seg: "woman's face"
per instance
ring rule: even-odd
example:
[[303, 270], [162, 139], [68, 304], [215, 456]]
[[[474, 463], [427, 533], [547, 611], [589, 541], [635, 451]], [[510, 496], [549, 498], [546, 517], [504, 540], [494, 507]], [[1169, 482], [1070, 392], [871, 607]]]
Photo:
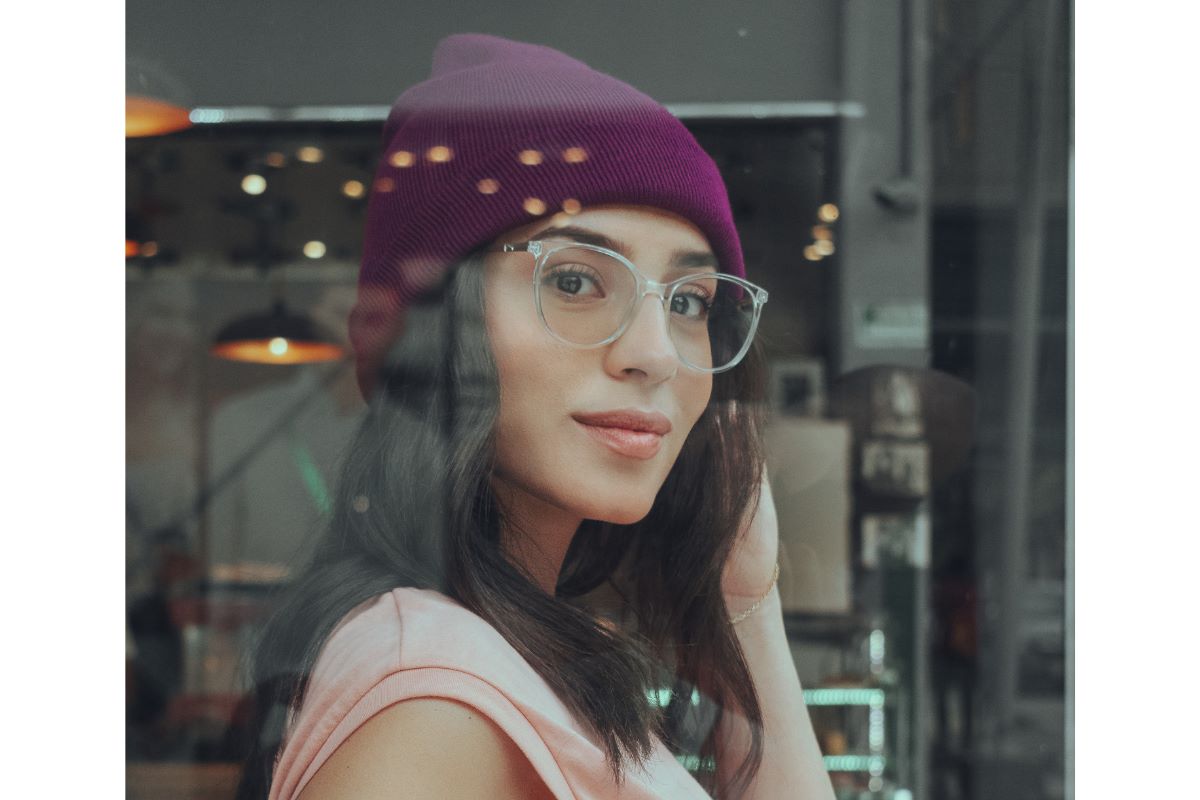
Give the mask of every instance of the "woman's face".
[[[712, 377], [681, 364], [668, 333], [666, 313], [656, 294], [646, 295], [622, 336], [610, 344], [590, 349], [574, 348], [553, 338], [538, 317], [533, 292], [534, 257], [529, 253], [488, 254], [485, 270], [485, 321], [499, 373], [500, 407], [496, 433], [497, 465], [493, 478], [502, 496], [531, 508], [547, 506], [582, 518], [629, 524], [647, 515], [685, 440], [709, 401]], [[495, 244], [533, 240], [598, 242], [625, 255], [647, 278], [663, 283], [699, 270], [715, 270], [715, 259], [704, 235], [692, 223], [665, 211], [635, 206], [600, 206], [569, 216], [540, 221], [504, 234]], [[653, 422], [662, 433], [635, 432], [623, 426], [647, 427], [638, 423]], [[710, 259], [714, 267], [694, 266]]]

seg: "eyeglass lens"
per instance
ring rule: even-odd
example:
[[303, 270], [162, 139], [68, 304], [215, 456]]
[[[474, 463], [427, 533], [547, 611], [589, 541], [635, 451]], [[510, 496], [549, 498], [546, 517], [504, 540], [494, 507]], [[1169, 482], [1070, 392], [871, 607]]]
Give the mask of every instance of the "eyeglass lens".
[[[597, 345], [612, 337], [630, 317], [637, 303], [637, 278], [623, 263], [610, 256], [590, 249], [568, 247], [551, 252], [542, 264], [537, 287], [542, 314], [552, 333], [562, 339], [580, 345]], [[737, 357], [750, 334], [754, 316], [753, 296], [743, 286], [719, 274], [705, 273], [677, 286], [671, 296], [669, 306], [669, 331], [681, 359], [691, 366], [703, 369], [718, 369], [728, 365]]]

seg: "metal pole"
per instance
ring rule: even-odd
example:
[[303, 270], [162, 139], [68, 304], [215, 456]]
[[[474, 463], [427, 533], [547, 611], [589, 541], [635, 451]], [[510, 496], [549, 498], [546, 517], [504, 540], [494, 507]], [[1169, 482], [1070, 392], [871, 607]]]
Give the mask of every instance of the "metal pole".
[[1074, 384], [1074, 221], [1074, 49], [1073, 0], [1070, 4], [1071, 34], [1068, 45], [1068, 100], [1071, 111], [1067, 128], [1068, 154], [1067, 214], [1068, 226], [1067, 274], [1068, 278], [1066, 343], [1067, 383], [1066, 415], [1066, 502], [1064, 614], [1065, 691], [1064, 706], [1064, 800], [1074, 800], [1074, 568]]
[[1019, 651], [1018, 626], [1021, 616], [1029, 532], [1028, 527], [1035, 427], [1035, 396], [1039, 347], [1041, 292], [1046, 207], [1045, 169], [1050, 160], [1047, 121], [1054, 110], [1048, 86], [1054, 69], [1055, 40], [1061, 11], [1058, 0], [1046, 3], [1038, 68], [1032, 71], [1027, 101], [1026, 140], [1030, 143], [1017, 215], [1017, 254], [1014, 277], [1013, 322], [1010, 349], [1004, 476], [1005, 498], [1001, 572], [997, 714], [1001, 742], [1006, 742], [1015, 716]]

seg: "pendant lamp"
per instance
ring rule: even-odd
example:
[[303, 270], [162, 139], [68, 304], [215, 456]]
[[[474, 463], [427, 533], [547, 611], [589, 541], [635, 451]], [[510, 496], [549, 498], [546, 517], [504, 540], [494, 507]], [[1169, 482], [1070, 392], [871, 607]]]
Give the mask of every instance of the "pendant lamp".
[[307, 316], [291, 313], [283, 301], [283, 275], [274, 268], [277, 256], [274, 246], [276, 227], [291, 215], [291, 205], [284, 200], [261, 195], [242, 202], [229, 204], [231, 210], [249, 215], [254, 221], [257, 268], [262, 279], [273, 284], [272, 295], [275, 301], [269, 311], [233, 320], [220, 330], [210, 348], [210, 354], [226, 360], [275, 365], [286, 365], [333, 361], [346, 357], [345, 348]]
[[264, 364], [284, 365], [333, 361], [344, 357], [347, 352], [308, 317], [290, 313], [282, 300], [277, 300], [270, 311], [237, 319], [222, 327], [210, 349], [210, 355], [228, 360]]
[[126, 93], [125, 134], [127, 138], [164, 135], [191, 127], [193, 123], [190, 117], [190, 93], [183, 83], [168, 73], [158, 64], [138, 58], [126, 58]]
[[192, 127], [189, 109], [174, 105], [168, 102], [150, 97], [126, 95], [125, 134], [127, 138], [163, 135]]

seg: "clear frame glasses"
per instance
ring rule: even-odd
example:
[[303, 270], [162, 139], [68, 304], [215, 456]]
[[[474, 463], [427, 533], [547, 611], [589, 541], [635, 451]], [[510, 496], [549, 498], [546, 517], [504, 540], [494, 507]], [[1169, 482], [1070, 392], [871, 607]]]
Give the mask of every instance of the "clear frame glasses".
[[538, 315], [546, 329], [556, 340], [580, 348], [600, 347], [616, 341], [628, 327], [643, 296], [656, 294], [668, 315], [668, 330], [680, 361], [689, 368], [706, 373], [720, 373], [736, 366], [750, 348], [768, 292], [755, 284], [735, 276], [712, 272], [692, 274], [661, 284], [646, 277], [622, 254], [601, 246], [574, 242], [551, 242], [536, 240], [502, 245], [493, 250], [506, 253], [527, 252], [534, 256], [533, 288]]

